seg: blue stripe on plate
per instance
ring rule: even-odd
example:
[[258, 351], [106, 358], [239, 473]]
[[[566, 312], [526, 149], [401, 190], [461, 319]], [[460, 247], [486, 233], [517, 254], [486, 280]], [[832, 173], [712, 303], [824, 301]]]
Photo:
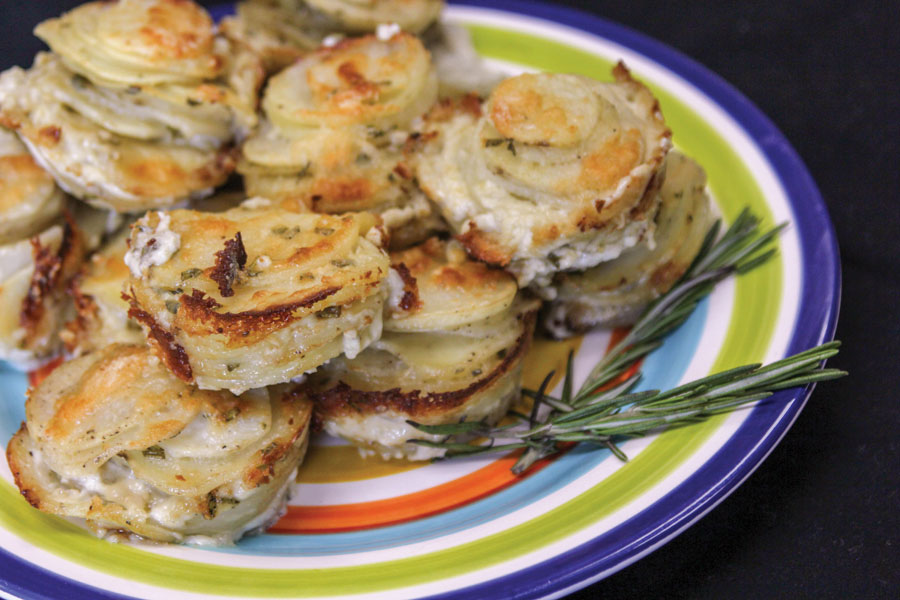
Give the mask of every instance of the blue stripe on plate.
[[9, 440], [18, 430], [20, 423], [25, 420], [25, 412], [23, 400], [28, 386], [27, 376], [4, 363], [0, 362], [0, 435], [2, 440]]
[[33, 564], [23, 561], [18, 557], [0, 548], [0, 578], [0, 590], [15, 597], [31, 600], [71, 600], [82, 599], [105, 600], [128, 600], [132, 598], [72, 581]]

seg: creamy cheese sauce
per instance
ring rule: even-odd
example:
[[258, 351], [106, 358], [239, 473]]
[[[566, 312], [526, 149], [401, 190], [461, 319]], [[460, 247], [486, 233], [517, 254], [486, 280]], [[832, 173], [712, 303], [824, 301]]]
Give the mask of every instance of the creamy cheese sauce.
[[406, 440], [413, 438], [439, 441], [441, 436], [424, 434], [406, 423], [407, 416], [402, 415], [382, 414], [356, 419], [349, 418], [329, 419], [324, 424], [325, 431], [332, 435], [369, 445], [360, 447], [360, 453], [364, 456], [373, 452], [385, 459], [398, 458], [406, 458], [410, 460], [425, 460], [443, 455], [445, 450], [410, 444], [406, 444]]
[[[374, 414], [345, 416], [326, 419], [323, 424], [325, 431], [332, 435], [346, 439], [358, 445], [362, 456], [375, 453], [385, 459], [404, 458], [411, 460], [428, 460], [432, 458], [443, 456], [445, 450], [407, 443], [411, 439], [438, 441], [444, 436], [426, 434], [408, 424], [409, 415], [389, 410]], [[438, 423], [456, 422], [464, 418], [469, 421], [486, 421], [494, 424], [507, 412], [510, 403], [518, 394], [521, 369], [505, 374], [489, 391], [477, 393], [468, 398], [461, 409], [452, 409], [446, 414], [438, 416]]]
[[431, 212], [431, 208], [424, 196], [418, 195], [412, 197], [410, 202], [402, 207], [391, 208], [381, 213], [382, 220], [389, 229], [394, 229], [404, 225], [417, 218], [423, 218], [429, 216]]
[[365, 234], [364, 238], [374, 245], [379, 247], [383, 247], [385, 242], [384, 235], [383, 231], [378, 227], [373, 227]]
[[267, 208], [272, 206], [272, 201], [267, 198], [257, 196], [243, 201], [240, 205], [243, 208], [254, 210], [257, 209]]
[[352, 359], [356, 357], [362, 349], [361, 341], [356, 330], [353, 330], [343, 332], [342, 344], [343, 342], [343, 353], [348, 359]]
[[344, 34], [335, 33], [327, 36], [322, 40], [322, 46], [328, 48], [336, 46], [340, 41], [344, 39]]
[[138, 225], [133, 244], [124, 257], [124, 261], [135, 278], [141, 278], [145, 271], [151, 267], [165, 264], [181, 246], [181, 235], [169, 229], [171, 219], [170, 215], [164, 212], [158, 211], [157, 214], [159, 219], [156, 229], [143, 225]]
[[397, 34], [401, 33], [401, 27], [396, 23], [383, 23], [376, 26], [376, 36], [378, 40], [384, 42], [388, 41]]
[[401, 312], [400, 303], [405, 293], [404, 288], [404, 281], [397, 271], [392, 266], [389, 270], [386, 282], [388, 292], [387, 307], [390, 312]]
[[[259, 513], [244, 522], [250, 516], [246, 511], [221, 513], [216, 517], [221, 519], [220, 534], [183, 536], [178, 530], [191, 526], [190, 521], [198, 517], [195, 499], [168, 494], [137, 478], [123, 458], [116, 457], [104, 464], [99, 470], [76, 476], [60, 477], [44, 459], [43, 454], [35, 448], [31, 452], [34, 468], [46, 480], [54, 480], [53, 493], [63, 503], [83, 502], [88, 504], [94, 496], [119, 505], [126, 511], [126, 517], [138, 522], [145, 521], [165, 529], [178, 541], [196, 545], [217, 545], [230, 544], [244, 535], [261, 530], [271, 525], [284, 513], [290, 489], [296, 475], [296, 467], [274, 492], [258, 487], [245, 488], [240, 481], [221, 487], [222, 495], [237, 500], [242, 508], [246, 505], [251, 510], [261, 509]], [[95, 523], [94, 531], [104, 537], [111, 536], [113, 532]], [[117, 541], [122, 537], [117, 535], [110, 540]], [[256, 502], [267, 502], [265, 505], [256, 506]], [[260, 492], [264, 496], [254, 496]]]

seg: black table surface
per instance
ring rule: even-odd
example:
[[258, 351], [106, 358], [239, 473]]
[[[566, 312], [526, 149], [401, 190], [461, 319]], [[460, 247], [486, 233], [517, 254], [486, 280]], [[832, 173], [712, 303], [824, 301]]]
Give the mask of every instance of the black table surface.
[[[831, 365], [850, 371], [850, 378], [820, 385], [790, 431], [759, 469], [722, 504], [662, 548], [606, 579], [572, 595], [576, 598], [900, 598], [900, 404], [894, 394], [900, 393], [900, 81], [900, 38], [896, 4], [882, 0], [852, 2], [792, 1], [778, 3], [669, 0], [665, 2], [585, 2], [559, 1], [636, 29], [685, 53], [729, 81], [774, 121], [803, 158], [823, 194], [837, 232], [842, 255], [843, 297], [837, 336], [845, 345]], [[34, 24], [79, 2], [46, 0], [39, 2], [0, 2], [0, 67], [28, 65], [41, 44], [30, 34]]]

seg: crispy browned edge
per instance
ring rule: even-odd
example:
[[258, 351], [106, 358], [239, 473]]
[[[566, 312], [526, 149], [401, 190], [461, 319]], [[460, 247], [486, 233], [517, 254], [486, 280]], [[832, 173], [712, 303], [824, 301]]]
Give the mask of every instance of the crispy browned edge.
[[[219, 303], [199, 290], [193, 289], [191, 295], [184, 294], [179, 298], [180, 310], [184, 318], [192, 322], [206, 325], [208, 333], [228, 334], [231, 339], [249, 338], [252, 331], [258, 336], [267, 334], [290, 323], [294, 319], [293, 312], [297, 309], [310, 307], [339, 291], [340, 287], [330, 287], [293, 302], [268, 308], [263, 310], [237, 313], [217, 313], [214, 309], [220, 307]], [[193, 382], [193, 374], [188, 355], [183, 346], [177, 343], [173, 334], [160, 325], [152, 315], [141, 307], [132, 288], [130, 293], [123, 293], [121, 297], [130, 304], [128, 316], [146, 327], [149, 342], [163, 362], [177, 377], [187, 382]]]
[[[251, 333], [261, 336], [285, 326], [295, 319], [293, 312], [298, 309], [311, 307], [341, 290], [341, 286], [332, 286], [317, 291], [297, 300], [284, 304], [272, 306], [261, 310], [254, 310], [235, 313], [226, 312], [222, 313], [214, 312], [221, 304], [198, 289], [193, 289], [191, 295], [183, 294], [179, 299], [183, 318], [193, 323], [206, 325], [207, 333], [227, 334], [233, 339], [249, 338]], [[355, 296], [343, 304], [349, 304], [359, 299]]]
[[408, 311], [417, 308], [421, 307], [422, 303], [419, 297], [416, 278], [411, 274], [409, 268], [402, 262], [390, 266], [396, 271], [403, 281], [403, 295], [399, 303], [399, 307], [404, 311]]
[[162, 361], [172, 373], [182, 380], [189, 383], [193, 382], [193, 372], [186, 352], [183, 347], [176, 342], [172, 333], [166, 330], [146, 311], [142, 309], [137, 301], [132, 286], [130, 294], [123, 291], [122, 297], [129, 305], [128, 317], [144, 325], [147, 329], [148, 342]]
[[81, 289], [81, 283], [85, 274], [83, 269], [79, 274], [75, 276], [69, 284], [67, 291], [72, 297], [76, 312], [75, 317], [64, 325], [60, 335], [67, 352], [73, 353], [87, 340], [90, 331], [98, 326], [98, 306], [93, 296], [85, 293]]
[[65, 221], [63, 235], [58, 251], [54, 253], [40, 242], [39, 236], [35, 236], [30, 239], [34, 264], [34, 269], [28, 290], [21, 306], [19, 322], [26, 332], [26, 341], [30, 339], [37, 331], [47, 309], [47, 303], [56, 295], [63, 293], [72, 277], [76, 275], [85, 252], [82, 235], [70, 211], [64, 210]]
[[456, 238], [465, 248], [470, 256], [488, 264], [501, 267], [507, 267], [512, 259], [512, 252], [505, 248], [500, 243], [493, 239], [490, 233], [483, 234], [474, 222], [470, 222], [470, 228], [464, 233], [456, 236]]
[[348, 415], [366, 416], [379, 413], [386, 409], [405, 414], [410, 417], [421, 417], [454, 409], [462, 405], [473, 395], [489, 386], [512, 368], [525, 354], [530, 346], [537, 313], [536, 308], [517, 317], [524, 322], [523, 333], [517, 339], [513, 347], [507, 351], [500, 364], [484, 377], [461, 389], [435, 393], [422, 393], [420, 389], [403, 393], [399, 387], [387, 390], [369, 391], [356, 390], [341, 381], [328, 389], [321, 391], [310, 391], [309, 396], [314, 401], [317, 418], [321, 420]]
[[234, 296], [233, 285], [238, 276], [239, 272], [246, 266], [247, 254], [239, 230], [232, 239], [226, 241], [222, 250], [215, 253], [215, 264], [208, 276], [217, 284], [220, 294], [224, 297]]

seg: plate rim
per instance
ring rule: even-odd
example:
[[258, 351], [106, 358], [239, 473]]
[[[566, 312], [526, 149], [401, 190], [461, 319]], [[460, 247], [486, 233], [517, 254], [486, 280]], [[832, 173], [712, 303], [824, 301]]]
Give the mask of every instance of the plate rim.
[[[628, 27], [578, 9], [530, 0], [450, 0], [448, 4], [505, 11], [561, 24], [622, 45], [677, 74], [725, 111], [758, 147], [784, 189], [800, 239], [803, 280], [798, 313], [787, 351], [796, 352], [833, 338], [839, 313], [841, 276], [839, 251], [834, 228], [820, 193], [801, 158], [773, 122], [737, 89], [707, 68], [672, 47]], [[765, 460], [798, 416], [815, 386], [777, 394], [776, 400], [756, 407], [724, 446], [700, 469], [644, 510], [603, 535], [615, 537], [639, 528], [644, 534], [610, 554], [596, 538], [566, 552], [498, 578], [431, 596], [427, 598], [498, 597], [534, 598], [557, 597], [578, 590], [621, 569], [675, 537], [725, 499]], [[63, 583], [76, 595], [117, 599], [129, 597], [70, 579], [0, 549], [0, 566], [9, 567], [0, 582], [0, 596], [11, 593], [23, 598], [56, 598]], [[233, 4], [208, 7], [211, 13], [220, 17]], [[830, 276], [818, 279], [807, 276], [813, 267]], [[676, 512], [669, 501], [674, 497], [680, 498]], [[690, 490], [705, 489], [699, 499]], [[756, 440], [749, 445], [743, 437]]]

